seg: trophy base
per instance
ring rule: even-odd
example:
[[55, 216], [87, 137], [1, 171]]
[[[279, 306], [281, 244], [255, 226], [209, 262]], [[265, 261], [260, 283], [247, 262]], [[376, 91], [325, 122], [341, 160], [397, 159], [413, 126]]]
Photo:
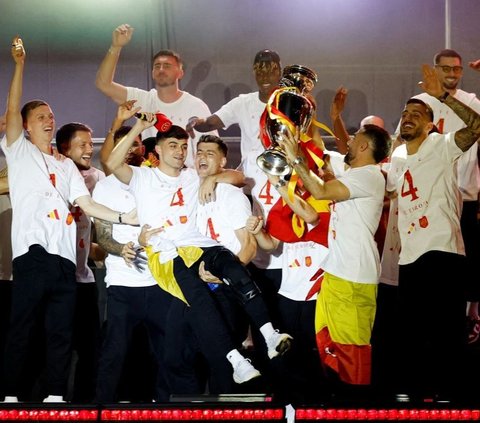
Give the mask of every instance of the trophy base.
[[290, 174], [292, 170], [286, 159], [285, 155], [282, 152], [275, 148], [269, 148], [259, 155], [256, 160], [257, 164], [264, 172], [273, 176], [285, 176]]

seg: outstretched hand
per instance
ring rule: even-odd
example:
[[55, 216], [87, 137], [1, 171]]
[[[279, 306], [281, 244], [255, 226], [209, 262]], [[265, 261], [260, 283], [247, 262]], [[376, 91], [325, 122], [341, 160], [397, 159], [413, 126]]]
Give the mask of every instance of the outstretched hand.
[[426, 64], [422, 65], [423, 80], [418, 83], [421, 88], [428, 94], [434, 97], [438, 98], [443, 94], [445, 90], [444, 90], [440, 81], [434, 68]]
[[155, 235], [164, 231], [164, 227], [151, 229], [151, 225], [146, 224], [142, 226], [141, 231], [138, 237], [138, 241], [141, 246], [145, 247], [149, 245], [151, 237]]
[[196, 116], [193, 116], [188, 119], [188, 122], [185, 128], [186, 131], [192, 139], [193, 138], [195, 137], [194, 129], [201, 119]]
[[330, 107], [330, 117], [333, 122], [340, 116], [344, 109], [346, 102], [348, 91], [344, 86], [340, 86], [337, 90], [334, 97]]
[[480, 59], [478, 59], [478, 60], [470, 62], [469, 63], [469, 67], [477, 71], [480, 71]]

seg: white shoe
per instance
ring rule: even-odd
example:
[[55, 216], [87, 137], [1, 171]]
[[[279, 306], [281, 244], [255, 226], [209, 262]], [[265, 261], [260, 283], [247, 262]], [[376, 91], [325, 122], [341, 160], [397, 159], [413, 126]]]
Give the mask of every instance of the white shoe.
[[50, 395], [44, 399], [43, 402], [44, 403], [64, 403], [67, 401], [64, 401], [63, 396], [54, 395]]
[[17, 403], [19, 402], [18, 397], [14, 396], [5, 396], [3, 403]]
[[268, 350], [268, 355], [270, 359], [271, 359], [279, 355], [283, 355], [285, 353], [290, 349], [291, 345], [291, 340], [293, 339], [290, 335], [285, 333], [281, 333], [277, 330], [268, 337], [266, 342]]
[[250, 360], [245, 358], [237, 363], [234, 369], [233, 376], [235, 383], [240, 384], [248, 381], [261, 375], [259, 371], [252, 365]]

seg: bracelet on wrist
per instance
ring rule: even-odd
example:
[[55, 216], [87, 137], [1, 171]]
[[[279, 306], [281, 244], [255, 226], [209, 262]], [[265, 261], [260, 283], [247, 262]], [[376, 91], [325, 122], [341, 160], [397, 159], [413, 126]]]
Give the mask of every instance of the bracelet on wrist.
[[292, 161], [291, 165], [294, 166], [296, 166], [300, 164], [304, 164], [304, 160], [303, 157], [299, 156], [298, 156]]
[[115, 48], [111, 46], [108, 50], [108, 54], [116, 55], [118, 56], [120, 55], [120, 51], [117, 51], [113, 49]]
[[123, 212], [119, 212], [118, 216], [118, 220], [121, 225], [123, 223], [122, 219], [122, 215], [124, 214]]
[[447, 91], [445, 92], [439, 97], [436, 98], [442, 103], [444, 103], [448, 96], [450, 95]]

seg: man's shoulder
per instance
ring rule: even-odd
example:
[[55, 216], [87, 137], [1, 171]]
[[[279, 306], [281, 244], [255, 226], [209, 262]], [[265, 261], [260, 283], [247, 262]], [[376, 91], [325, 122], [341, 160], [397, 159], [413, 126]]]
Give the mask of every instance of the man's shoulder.
[[480, 106], [480, 101], [477, 97], [475, 93], [471, 93], [464, 91], [458, 88], [455, 94], [455, 98], [470, 106], [474, 104], [476, 107]]
[[187, 101], [193, 103], [201, 104], [206, 106], [206, 103], [200, 98], [193, 95], [186, 91], [182, 91], [181, 101]]

